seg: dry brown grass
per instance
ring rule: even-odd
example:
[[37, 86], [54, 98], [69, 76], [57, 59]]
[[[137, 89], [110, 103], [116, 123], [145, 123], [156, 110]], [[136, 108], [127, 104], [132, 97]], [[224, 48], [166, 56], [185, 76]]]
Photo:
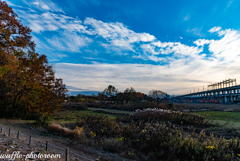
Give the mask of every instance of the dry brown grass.
[[73, 131], [72, 130], [65, 127], [62, 127], [62, 126], [58, 124], [53, 123], [48, 125], [48, 130], [54, 133], [56, 133], [68, 136], [72, 136], [73, 135]]
[[73, 133], [73, 131], [65, 127], [63, 127], [61, 131], [62, 131], [64, 135], [69, 136], [71, 136]]
[[52, 123], [48, 125], [48, 130], [49, 130], [53, 132], [59, 132], [62, 128], [62, 126], [58, 124]]

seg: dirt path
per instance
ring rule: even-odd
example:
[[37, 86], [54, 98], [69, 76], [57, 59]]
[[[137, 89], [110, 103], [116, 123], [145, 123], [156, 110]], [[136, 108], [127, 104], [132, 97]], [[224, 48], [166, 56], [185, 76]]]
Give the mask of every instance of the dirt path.
[[[14, 148], [19, 150], [24, 154], [28, 154], [31, 150], [37, 153], [41, 152], [43, 153], [46, 146], [46, 141], [48, 141], [48, 152], [50, 153], [61, 154], [62, 158], [57, 160], [64, 160], [67, 146], [69, 149], [69, 160], [91, 160], [95, 161], [97, 159], [101, 161], [110, 160], [118, 160], [114, 155], [106, 153], [106, 152], [94, 149], [89, 147], [85, 147], [84, 145], [77, 144], [70, 140], [61, 137], [51, 136], [43, 136], [41, 131], [44, 129], [36, 129], [31, 126], [31, 124], [26, 123], [21, 120], [16, 120], [0, 119], [0, 125], [3, 129], [3, 133], [0, 136], [0, 149], [1, 153], [3, 152], [12, 153]], [[20, 138], [21, 139], [17, 140], [17, 131], [20, 131]], [[29, 135], [31, 135], [31, 146], [28, 145], [29, 141]], [[9, 128], [11, 129], [10, 136], [8, 136], [9, 132]], [[11, 144], [16, 144], [17, 142], [17, 147], [15, 147]]]

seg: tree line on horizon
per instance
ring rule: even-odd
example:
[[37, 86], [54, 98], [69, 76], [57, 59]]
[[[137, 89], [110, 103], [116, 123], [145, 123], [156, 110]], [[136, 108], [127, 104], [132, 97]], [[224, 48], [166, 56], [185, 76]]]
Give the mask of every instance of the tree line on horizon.
[[149, 91], [148, 95], [140, 92], [136, 92], [136, 91], [133, 87], [127, 88], [123, 91], [125, 92], [119, 92], [117, 88], [112, 85], [109, 85], [108, 87], [103, 90], [103, 91], [98, 93], [97, 95], [93, 94], [90, 96], [79, 94], [76, 96], [68, 96], [68, 101], [73, 102], [93, 102], [97, 100], [100, 101], [119, 101], [127, 103], [131, 101], [132, 102], [138, 102], [143, 100], [150, 101], [155, 101], [159, 102], [162, 99], [166, 98], [167, 94], [166, 93], [159, 90], [154, 90], [154, 89]]
[[0, 117], [12, 117], [25, 118], [29, 115], [34, 115], [38, 116], [43, 115], [48, 115], [59, 109], [65, 98], [67, 90], [62, 79], [55, 78], [54, 72], [51, 65], [48, 63], [46, 55], [40, 55], [35, 50], [35, 44], [32, 40], [31, 29], [22, 25], [16, 13], [4, 2], [0, 1], [0, 112], [1, 110]]

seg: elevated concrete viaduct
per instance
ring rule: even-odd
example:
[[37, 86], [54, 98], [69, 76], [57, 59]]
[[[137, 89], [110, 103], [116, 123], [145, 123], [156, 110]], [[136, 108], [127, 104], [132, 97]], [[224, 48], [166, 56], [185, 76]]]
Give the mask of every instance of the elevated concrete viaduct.
[[174, 98], [182, 99], [186, 99], [199, 100], [219, 100], [226, 103], [227, 102], [240, 101], [240, 85], [237, 85], [229, 87], [215, 89], [209, 90], [193, 93], [188, 94], [184, 95], [181, 95]]

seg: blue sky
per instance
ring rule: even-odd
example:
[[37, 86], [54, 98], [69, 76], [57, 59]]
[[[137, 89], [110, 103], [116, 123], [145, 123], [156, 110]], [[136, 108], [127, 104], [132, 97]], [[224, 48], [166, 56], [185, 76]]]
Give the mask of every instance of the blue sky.
[[219, 1], [215, 0], [208, 1], [204, 0], [180, 0], [161, 0], [157, 1], [133, 0], [76, 0], [72, 1], [62, 0], [8, 0], [7, 2], [18, 15], [24, 25], [31, 28], [33, 39], [36, 44], [37, 53], [47, 55], [49, 63], [53, 64], [56, 76], [63, 79], [68, 88], [72, 94], [80, 93], [86, 91], [101, 91], [109, 85], [113, 85], [121, 91], [123, 91], [127, 88], [132, 87], [137, 91], [142, 92], [147, 94], [151, 89], [156, 89], [161, 90], [170, 94], [183, 94], [189, 91], [201, 89], [209, 84], [217, 82], [230, 78], [235, 78], [240, 82], [240, 75], [238, 74], [240, 70], [240, 13], [239, 9], [240, 5], [240, 1], [234, 0], [223, 0]]

